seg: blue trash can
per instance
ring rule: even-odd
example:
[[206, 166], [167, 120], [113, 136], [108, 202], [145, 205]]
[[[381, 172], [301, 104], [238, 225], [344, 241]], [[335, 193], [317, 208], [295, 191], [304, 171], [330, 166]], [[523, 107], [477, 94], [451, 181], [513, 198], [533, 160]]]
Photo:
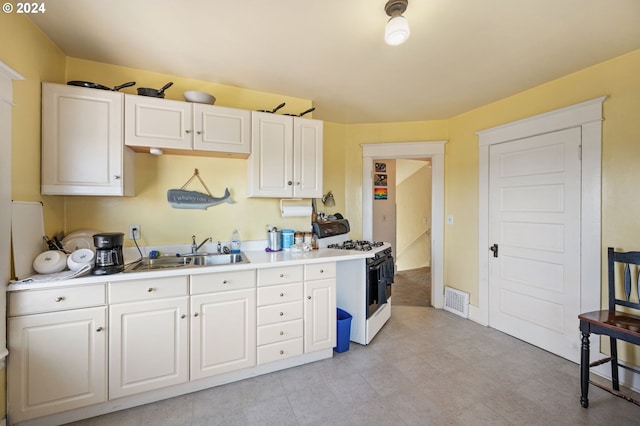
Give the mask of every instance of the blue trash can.
[[351, 323], [352, 317], [349, 313], [337, 307], [337, 335], [336, 342], [337, 346], [333, 348], [335, 352], [341, 353], [349, 350], [350, 334]]

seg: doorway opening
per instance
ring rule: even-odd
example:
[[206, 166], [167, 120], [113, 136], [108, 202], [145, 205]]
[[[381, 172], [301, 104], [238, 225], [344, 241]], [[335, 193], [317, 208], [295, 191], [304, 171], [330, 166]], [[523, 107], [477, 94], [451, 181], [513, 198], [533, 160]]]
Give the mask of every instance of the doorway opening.
[[[374, 236], [374, 209], [376, 180], [375, 164], [377, 160], [400, 160], [407, 159], [426, 162], [431, 164], [430, 175], [431, 184], [422, 189], [424, 196], [429, 198], [430, 204], [428, 215], [423, 215], [421, 220], [426, 220], [423, 238], [427, 238], [429, 245], [429, 252], [422, 256], [428, 258], [431, 287], [431, 305], [437, 308], [443, 308], [443, 272], [444, 268], [443, 255], [444, 194], [444, 146], [447, 141], [435, 141], [431, 142], [414, 142], [367, 144], [362, 144], [363, 152], [363, 186], [362, 190], [363, 198], [363, 238], [371, 240], [380, 239], [387, 241], [387, 237]], [[392, 244], [396, 250], [400, 248], [395, 240]], [[395, 236], [395, 224], [391, 228]], [[376, 226], [378, 230], [386, 227]]]

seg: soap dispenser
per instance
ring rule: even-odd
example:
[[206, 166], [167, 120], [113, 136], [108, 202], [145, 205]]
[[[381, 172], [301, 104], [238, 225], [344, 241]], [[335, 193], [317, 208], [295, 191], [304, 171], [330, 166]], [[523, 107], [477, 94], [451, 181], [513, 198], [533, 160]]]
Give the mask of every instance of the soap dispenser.
[[241, 251], [241, 243], [238, 230], [234, 229], [232, 236], [231, 245], [230, 250], [231, 248], [231, 253], [240, 253]]

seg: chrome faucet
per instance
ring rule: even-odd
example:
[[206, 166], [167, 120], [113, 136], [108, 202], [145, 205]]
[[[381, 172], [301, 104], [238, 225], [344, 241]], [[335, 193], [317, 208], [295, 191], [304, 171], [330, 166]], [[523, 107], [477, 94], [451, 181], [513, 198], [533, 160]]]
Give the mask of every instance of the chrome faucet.
[[204, 240], [198, 245], [196, 241], [196, 237], [194, 234], [192, 237], [192, 241], [191, 250], [192, 254], [196, 254], [205, 243], [210, 242], [212, 241], [212, 237], [209, 237]]

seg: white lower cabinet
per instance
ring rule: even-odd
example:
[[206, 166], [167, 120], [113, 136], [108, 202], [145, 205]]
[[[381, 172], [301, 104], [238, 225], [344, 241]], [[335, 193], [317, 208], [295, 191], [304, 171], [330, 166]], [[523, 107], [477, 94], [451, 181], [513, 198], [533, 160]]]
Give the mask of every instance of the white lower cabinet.
[[[8, 292], [8, 416], [10, 424], [58, 414], [68, 419], [66, 411], [82, 408], [85, 414], [95, 408], [97, 415], [108, 404], [135, 406], [156, 392], [170, 394], [172, 385], [180, 389], [177, 394], [284, 368], [328, 357], [336, 339], [335, 262], [317, 263], [143, 279], [138, 278], [102, 283]], [[276, 361], [284, 363], [263, 366]]]
[[[107, 357], [106, 306], [84, 308], [80, 307], [106, 303], [104, 284], [87, 286], [79, 292], [72, 288], [36, 291], [14, 292], [9, 294], [10, 317], [8, 321], [8, 415], [10, 423], [19, 422], [103, 402], [107, 400]], [[27, 303], [32, 296], [38, 301], [35, 310], [43, 313], [32, 313], [34, 306]], [[84, 302], [78, 297], [80, 292], [85, 297]], [[66, 307], [69, 301], [73, 308]]]
[[304, 352], [308, 353], [336, 347], [337, 320], [336, 297], [336, 268], [335, 263], [323, 263], [319, 264], [305, 265], [304, 298]]
[[124, 282], [110, 283], [110, 302], [115, 304], [109, 305], [109, 398], [112, 399], [178, 384], [188, 381], [188, 313], [187, 276], [174, 277]]
[[256, 307], [255, 270], [197, 275], [191, 277], [190, 379], [193, 380], [256, 366]]

